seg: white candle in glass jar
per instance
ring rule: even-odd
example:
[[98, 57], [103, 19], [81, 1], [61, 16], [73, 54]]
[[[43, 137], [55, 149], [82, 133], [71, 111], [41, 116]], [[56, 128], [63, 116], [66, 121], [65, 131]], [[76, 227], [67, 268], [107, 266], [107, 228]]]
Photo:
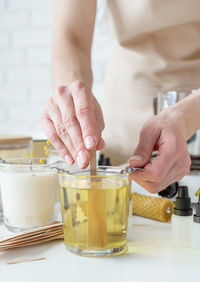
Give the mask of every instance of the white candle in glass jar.
[[24, 171], [22, 165], [22, 169], [12, 170], [5, 170], [1, 171], [0, 178], [1, 182], [2, 204], [3, 208], [4, 222], [10, 230], [20, 230], [38, 227], [46, 225], [51, 223], [55, 221], [56, 211], [56, 207], [58, 200], [58, 176], [56, 170], [47, 169], [36, 171], [32, 170]]
[[[24, 153], [29, 154], [32, 148], [32, 137], [28, 136], [14, 135], [0, 135], [0, 159], [7, 160], [5, 159], [16, 158], [22, 158], [24, 157]], [[2, 215], [2, 213], [1, 192], [0, 190], [0, 219]], [[1, 186], [0, 189], [1, 191]]]

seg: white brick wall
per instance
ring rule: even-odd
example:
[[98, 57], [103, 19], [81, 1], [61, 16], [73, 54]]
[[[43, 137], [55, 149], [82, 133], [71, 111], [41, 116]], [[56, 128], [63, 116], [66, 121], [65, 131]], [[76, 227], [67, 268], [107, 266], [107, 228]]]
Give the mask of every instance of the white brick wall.
[[47, 8], [47, 9], [52, 7], [52, 0], [3, 0], [6, 1], [8, 3], [8, 7], [12, 12], [12, 10], [17, 11], [15, 10], [20, 10], [28, 8], [30, 9], [35, 8]]
[[6, 70], [6, 75], [7, 81], [9, 85], [13, 85], [15, 87], [26, 87], [37, 84], [42, 84], [42, 85], [46, 84], [46, 85], [50, 84], [50, 73], [49, 68], [45, 67], [34, 67], [28, 66], [30, 67], [11, 68]]
[[11, 39], [10, 41], [10, 36], [9, 32], [5, 31], [1, 31], [0, 29], [0, 46], [1, 50], [5, 48], [6, 48], [10, 47]]
[[43, 66], [48, 65], [51, 57], [51, 50], [44, 47], [39, 47], [41, 48], [28, 48], [28, 50], [26, 52], [26, 60], [28, 64], [28, 65], [37, 66]]
[[25, 64], [26, 57], [24, 55], [24, 51], [19, 49], [19, 50], [7, 48], [1, 48], [0, 59], [0, 67], [6, 69], [12, 67], [17, 67]]
[[3, 30], [3, 29], [8, 30], [12, 28], [17, 29], [17, 28], [21, 28], [25, 27], [28, 23], [29, 19], [29, 15], [28, 12], [24, 11], [20, 12], [11, 12], [5, 11], [2, 15], [1, 13], [0, 24], [0, 29]]
[[3, 84], [4, 82], [4, 76], [3, 71], [0, 70], [0, 84]]
[[48, 11], [44, 8], [39, 10], [37, 9], [33, 9], [31, 12], [31, 26], [34, 27], [40, 28], [43, 27], [48, 27], [52, 26], [52, 9], [51, 9]]
[[12, 41], [13, 47], [35, 47], [33, 48], [40, 47], [45, 47], [49, 48], [51, 45], [52, 34], [51, 29], [38, 29], [26, 28], [26, 27], [22, 30], [13, 30], [11, 33], [12, 37]]
[[16, 108], [18, 105], [23, 104], [29, 101], [28, 89], [24, 88], [22, 88], [11, 86], [4, 86], [6, 87], [1, 87], [1, 97], [0, 104], [4, 106], [7, 109], [9, 104], [9, 111], [7, 112], [10, 112], [11, 108], [14, 107]]
[[[52, 18], [53, 0], [0, 0], [0, 134], [10, 133], [29, 134], [36, 138], [43, 138], [45, 136], [41, 129], [39, 121], [40, 113], [48, 97], [52, 94], [50, 74], [51, 45], [52, 37]], [[97, 20], [95, 30], [94, 41], [92, 53], [92, 62], [94, 73], [94, 93], [101, 102], [103, 80], [105, 71], [105, 67], [109, 54], [111, 42], [110, 35], [104, 11], [104, 1], [100, 0], [101, 4], [98, 10]], [[104, 47], [102, 52], [102, 45]]]
[[4, 0], [0, 0], [0, 9], [4, 9]]

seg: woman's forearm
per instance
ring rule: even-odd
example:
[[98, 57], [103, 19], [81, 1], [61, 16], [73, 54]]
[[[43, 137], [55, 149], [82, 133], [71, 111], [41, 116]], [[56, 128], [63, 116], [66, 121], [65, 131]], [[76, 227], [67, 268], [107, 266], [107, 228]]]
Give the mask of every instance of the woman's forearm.
[[182, 101], [181, 108], [184, 113], [184, 118], [185, 130], [186, 138], [189, 139], [199, 128], [200, 130], [200, 89], [198, 89], [196, 93], [192, 94], [184, 100]]
[[199, 129], [200, 129], [200, 90], [199, 88], [196, 92], [190, 95], [186, 98], [180, 102], [171, 107], [167, 108], [163, 113], [165, 116], [169, 116], [173, 123], [177, 123], [181, 129], [182, 132], [186, 141], [187, 140]]
[[56, 45], [53, 49], [52, 60], [52, 76], [53, 86], [55, 87], [59, 85], [66, 85], [76, 80], [83, 80], [90, 88], [92, 85], [92, 73], [90, 61], [90, 57], [86, 55], [86, 53], [75, 45], [74, 43], [70, 42], [70, 40], [66, 38], [65, 42], [62, 42], [61, 46]]
[[52, 75], [54, 87], [60, 85], [66, 85], [76, 80], [81, 80], [91, 87], [92, 81], [92, 73], [90, 63], [90, 55], [93, 33], [96, 11], [96, 0], [58, 0], [54, 0], [54, 16], [53, 39], [52, 66]]

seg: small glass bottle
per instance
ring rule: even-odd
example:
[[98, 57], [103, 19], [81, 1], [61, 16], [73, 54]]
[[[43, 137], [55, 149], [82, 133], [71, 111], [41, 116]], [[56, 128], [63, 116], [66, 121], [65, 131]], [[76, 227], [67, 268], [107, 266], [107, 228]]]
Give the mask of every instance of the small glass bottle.
[[186, 186], [180, 186], [178, 190], [178, 195], [176, 198], [175, 204], [174, 213], [172, 216], [171, 237], [173, 246], [182, 248], [191, 246], [192, 224], [192, 216], [193, 212], [191, 206], [191, 200], [188, 193], [188, 187]]
[[199, 195], [198, 202], [196, 204], [196, 213], [193, 217], [193, 221], [192, 238], [192, 249], [195, 251], [200, 251], [200, 193]]

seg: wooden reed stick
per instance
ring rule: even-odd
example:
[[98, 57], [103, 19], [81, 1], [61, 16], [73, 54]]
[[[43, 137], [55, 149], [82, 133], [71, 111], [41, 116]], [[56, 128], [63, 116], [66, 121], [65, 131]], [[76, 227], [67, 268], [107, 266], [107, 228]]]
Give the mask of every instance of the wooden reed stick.
[[0, 247], [3, 246], [19, 244], [23, 244], [21, 245], [28, 243], [26, 242], [31, 242], [38, 241], [45, 238], [45, 239], [54, 237], [58, 235], [62, 235], [62, 231], [58, 231], [56, 232], [51, 232], [47, 234], [47, 233], [42, 234], [38, 235], [35, 235], [31, 237], [27, 238], [19, 238], [18, 240], [14, 241], [8, 241], [0, 244]]
[[18, 235], [10, 236], [0, 241], [0, 251], [6, 250], [7, 249], [16, 248], [20, 247], [33, 245], [38, 244], [49, 241], [59, 239], [63, 239], [63, 227], [61, 223], [56, 223], [51, 225], [43, 227], [22, 232]]
[[26, 262], [37, 261], [47, 259], [44, 257], [41, 257], [37, 258], [29, 258], [21, 259], [14, 261], [9, 261], [5, 263], [7, 264], [14, 264]]
[[57, 230], [62, 230], [63, 228], [62, 223], [58, 222], [55, 223], [50, 225], [49, 225], [25, 231], [22, 232], [17, 234], [18, 235], [13, 235], [9, 236], [2, 240], [0, 240], [0, 244], [7, 241], [14, 241], [19, 238], [27, 238], [37, 234], [43, 234], [47, 232], [51, 232], [56, 229]]
[[97, 180], [95, 177], [96, 175], [96, 150], [92, 150], [91, 153], [90, 170], [91, 170], [90, 174], [91, 178], [91, 187], [88, 191], [88, 246], [89, 248], [100, 249], [105, 247], [107, 242], [106, 209], [106, 195], [104, 190], [102, 189], [96, 189], [95, 185], [98, 185]]
[[64, 235], [62, 234], [60, 235], [56, 235], [50, 238], [41, 238], [41, 239], [36, 241], [32, 241], [30, 240], [29, 242], [23, 243], [18, 243], [9, 245], [1, 246], [0, 247], [0, 251], [4, 251], [10, 249], [23, 247], [41, 244], [44, 243], [54, 240], [59, 240], [64, 238]]
[[56, 224], [39, 228], [33, 229], [16, 234], [18, 235], [13, 235], [9, 236], [2, 240], [0, 240], [0, 245], [8, 241], [15, 241], [19, 239], [25, 238], [29, 238], [38, 235], [42, 235], [54, 232], [55, 231], [61, 231], [62, 233], [63, 228], [62, 223], [58, 223], [60, 224]]

